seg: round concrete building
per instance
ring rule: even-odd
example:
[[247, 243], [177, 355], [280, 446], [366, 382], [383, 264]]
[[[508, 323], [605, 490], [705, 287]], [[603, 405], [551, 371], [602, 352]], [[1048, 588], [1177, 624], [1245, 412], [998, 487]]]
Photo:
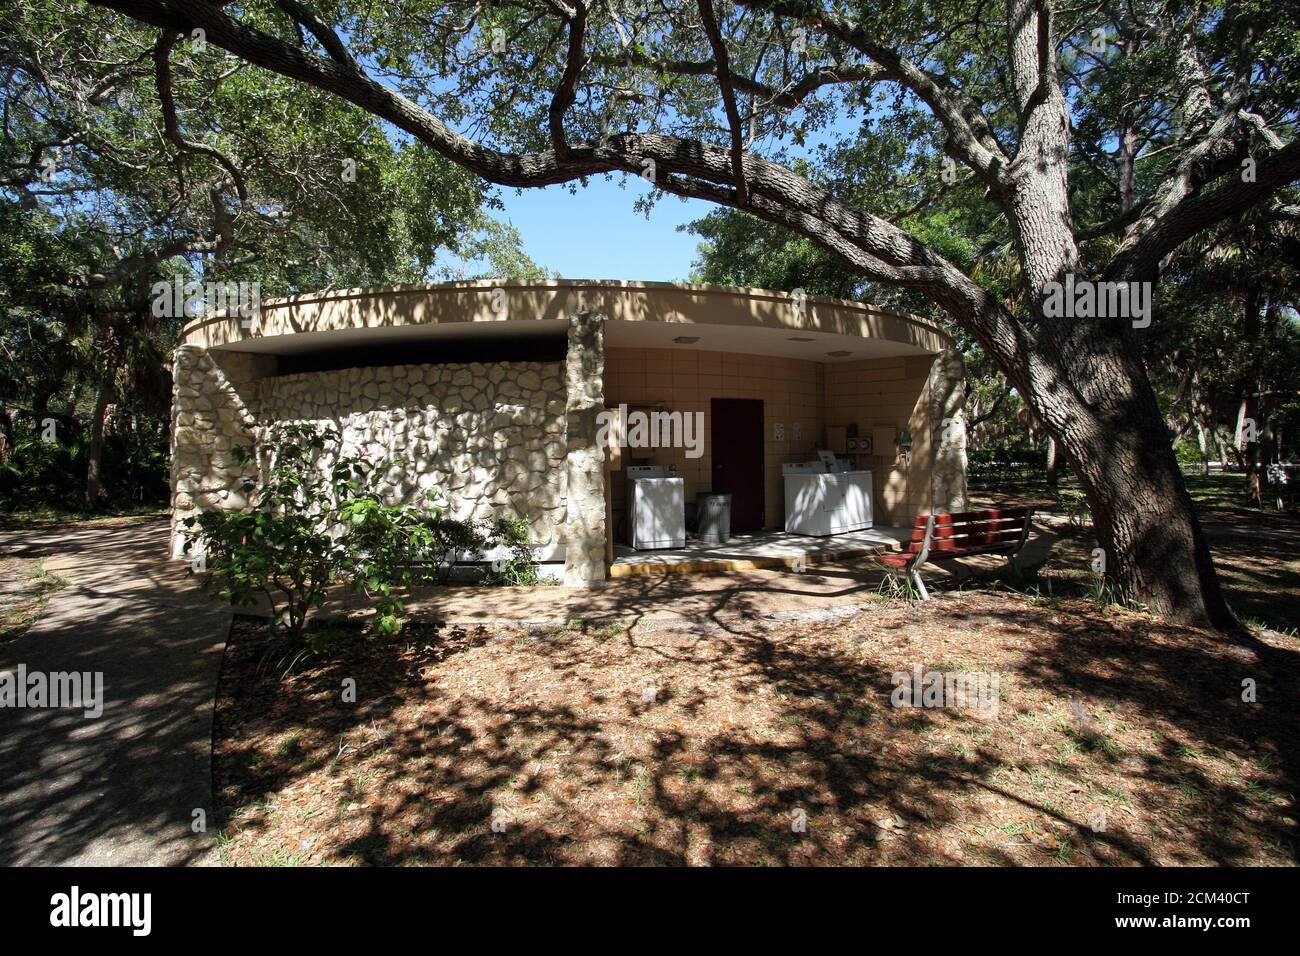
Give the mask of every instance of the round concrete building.
[[252, 446], [261, 430], [279, 421], [317, 422], [337, 429], [345, 444], [399, 462], [382, 489], [391, 500], [417, 503], [435, 488], [451, 515], [462, 518], [517, 516], [526, 519], [539, 561], [563, 563], [566, 583], [592, 584], [646, 562], [628, 554], [634, 504], [628, 478], [654, 466], [677, 479], [688, 510], [703, 491], [728, 496], [733, 543], [714, 552], [772, 545], [792, 526], [788, 473], [831, 456], [845, 470], [869, 472], [869, 523], [881, 531], [910, 524], [913, 515], [966, 508], [962, 364], [947, 334], [921, 320], [864, 304], [772, 291], [665, 283], [557, 280], [530, 282], [475, 281], [322, 292], [263, 302], [257, 316], [200, 316], [186, 326], [176, 353], [172, 475], [173, 553], [180, 555], [179, 520], [199, 510], [248, 507], [241, 488], [250, 477], [230, 452], [235, 445]]

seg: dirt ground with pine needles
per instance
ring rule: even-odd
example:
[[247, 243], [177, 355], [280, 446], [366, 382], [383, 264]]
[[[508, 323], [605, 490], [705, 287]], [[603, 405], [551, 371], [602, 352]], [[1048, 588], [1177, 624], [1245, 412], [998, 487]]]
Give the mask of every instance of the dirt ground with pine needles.
[[[1245, 645], [1088, 600], [983, 590], [946, 593], [923, 605], [879, 599], [853, 611], [796, 620], [720, 621], [629, 632], [614, 622], [589, 622], [545, 629], [444, 627], [416, 622], [395, 638], [371, 634], [358, 623], [330, 626], [328, 650], [283, 679], [264, 667], [264, 625], [247, 618], [237, 622], [219, 691], [214, 772], [221, 812], [220, 860], [226, 864], [1173, 865], [1294, 865], [1296, 858], [1295, 784], [1300, 777], [1300, 640], [1266, 629]], [[999, 675], [996, 716], [952, 708], [892, 707], [893, 675], [914, 668]], [[356, 682], [355, 703], [344, 699], [348, 680]]]

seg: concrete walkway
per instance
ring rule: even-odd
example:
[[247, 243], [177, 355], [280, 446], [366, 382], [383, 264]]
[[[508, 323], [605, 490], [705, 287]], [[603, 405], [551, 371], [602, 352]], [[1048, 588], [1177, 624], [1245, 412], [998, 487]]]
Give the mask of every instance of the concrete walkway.
[[68, 580], [68, 586], [53, 594], [41, 618], [20, 639], [0, 648], [0, 671], [55, 672], [100, 672], [103, 676], [104, 713], [98, 719], [86, 718], [81, 709], [0, 709], [0, 865], [153, 865], [198, 862], [210, 852], [215, 828], [195, 834], [190, 827], [199, 809], [212, 825], [211, 754], [213, 698], [232, 613], [199, 592], [184, 563], [166, 560], [166, 519], [152, 518], [113, 525], [98, 523], [0, 532], [0, 552], [40, 562], [48, 572]]
[[784, 570], [821, 565], [843, 563], [874, 554], [899, 550], [910, 540], [911, 528], [879, 527], [821, 537], [773, 531], [736, 536], [724, 544], [689, 539], [682, 548], [647, 551], [636, 551], [626, 545], [615, 546], [615, 559], [609, 569], [610, 578], [650, 573], [702, 573], [766, 569]]

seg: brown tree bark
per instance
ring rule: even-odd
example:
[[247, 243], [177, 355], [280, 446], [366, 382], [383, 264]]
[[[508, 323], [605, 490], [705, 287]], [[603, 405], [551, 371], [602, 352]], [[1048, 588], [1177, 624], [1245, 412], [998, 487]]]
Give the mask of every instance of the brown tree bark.
[[107, 410], [113, 399], [113, 387], [110, 381], [100, 384], [92, 417], [90, 439], [87, 449], [87, 469], [84, 501], [88, 510], [92, 510], [98, 506], [103, 496], [101, 473], [101, 467], [104, 443], [104, 429]]
[[1080, 394], [1039, 394], [1045, 420], [1069, 455], [1090, 505], [1099, 544], [1107, 556], [1107, 573], [1125, 595], [1170, 620], [1231, 629], [1236, 622], [1223, 597], [1203, 531], [1170, 443], [1165, 423], [1141, 363], [1120, 348], [1097, 338], [1087, 359], [1088, 374], [1071, 382]]

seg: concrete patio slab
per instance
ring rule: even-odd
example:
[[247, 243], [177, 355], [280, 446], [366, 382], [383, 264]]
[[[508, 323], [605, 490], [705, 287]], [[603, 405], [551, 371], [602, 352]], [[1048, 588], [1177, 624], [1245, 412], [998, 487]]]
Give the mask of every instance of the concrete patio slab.
[[777, 568], [791, 569], [843, 562], [877, 553], [900, 550], [902, 543], [909, 540], [911, 529], [884, 526], [823, 537], [773, 532], [736, 536], [724, 543], [713, 543], [690, 539], [683, 548], [637, 551], [625, 545], [617, 546], [609, 574], [611, 578], [642, 574], [719, 572]]
[[[834, 559], [799, 574], [783, 561], [771, 568], [745, 568], [720, 572], [641, 574], [613, 577], [602, 587], [589, 589], [548, 586], [525, 588], [492, 588], [461, 586], [416, 589], [406, 604], [410, 615], [455, 624], [478, 624], [503, 621], [547, 625], [575, 621], [617, 621], [629, 629], [674, 626], [692, 628], [697, 625], [733, 627], [742, 620], [844, 612], [867, 605], [876, 599], [884, 572], [867, 557]], [[956, 577], [996, 570], [1006, 562], [999, 556], [980, 556], [925, 565], [925, 579], [942, 589]], [[1034, 530], [1021, 556], [1026, 564], [1042, 563], [1050, 552], [1054, 534], [1041, 528]], [[349, 594], [326, 604], [321, 613], [339, 613], [365, 607]]]

